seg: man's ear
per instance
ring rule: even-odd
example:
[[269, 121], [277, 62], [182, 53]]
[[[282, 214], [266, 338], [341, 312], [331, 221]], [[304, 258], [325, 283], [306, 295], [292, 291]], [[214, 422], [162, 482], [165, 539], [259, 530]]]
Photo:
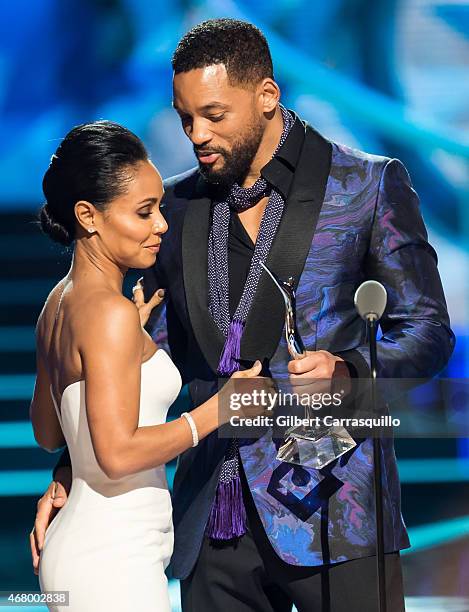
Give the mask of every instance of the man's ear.
[[260, 83], [259, 88], [260, 99], [262, 106], [262, 112], [266, 114], [270, 114], [276, 109], [280, 99], [280, 89], [278, 85], [274, 80], [270, 78], [266, 78]]

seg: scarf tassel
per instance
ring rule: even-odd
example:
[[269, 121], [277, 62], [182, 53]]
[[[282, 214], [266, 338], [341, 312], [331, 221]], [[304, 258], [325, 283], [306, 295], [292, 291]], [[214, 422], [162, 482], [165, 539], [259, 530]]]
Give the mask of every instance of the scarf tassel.
[[241, 480], [238, 475], [227, 482], [219, 482], [217, 488], [215, 498], [207, 525], [206, 534], [210, 537], [217, 540], [229, 540], [236, 537], [240, 537], [246, 533], [246, 526], [247, 520], [245, 507], [243, 501]]
[[241, 340], [244, 328], [244, 323], [237, 320], [233, 320], [230, 325], [218, 368], [219, 375], [228, 376], [239, 369], [240, 348]]

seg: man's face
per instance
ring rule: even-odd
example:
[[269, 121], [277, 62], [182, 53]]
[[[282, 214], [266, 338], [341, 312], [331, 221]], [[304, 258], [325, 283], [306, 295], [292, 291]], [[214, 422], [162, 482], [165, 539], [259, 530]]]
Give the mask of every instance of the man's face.
[[177, 74], [173, 78], [173, 105], [180, 117], [184, 131], [192, 143], [198, 160], [201, 173], [208, 181], [230, 187], [235, 182], [242, 183], [247, 174], [261, 142], [265, 127], [263, 115], [259, 105], [256, 88], [248, 89], [230, 85], [224, 64], [218, 64]]

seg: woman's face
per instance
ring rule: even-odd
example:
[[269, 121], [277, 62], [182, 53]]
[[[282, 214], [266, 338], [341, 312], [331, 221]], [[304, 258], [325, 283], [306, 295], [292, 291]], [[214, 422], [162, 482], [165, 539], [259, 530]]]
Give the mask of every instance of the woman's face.
[[95, 225], [99, 239], [106, 255], [120, 266], [127, 268], [147, 268], [154, 264], [160, 247], [162, 236], [167, 230], [168, 226], [159, 208], [164, 191], [161, 177], [151, 161], [143, 161], [130, 170], [130, 178], [126, 184], [126, 193], [114, 199], [102, 213], [98, 212], [95, 218]]

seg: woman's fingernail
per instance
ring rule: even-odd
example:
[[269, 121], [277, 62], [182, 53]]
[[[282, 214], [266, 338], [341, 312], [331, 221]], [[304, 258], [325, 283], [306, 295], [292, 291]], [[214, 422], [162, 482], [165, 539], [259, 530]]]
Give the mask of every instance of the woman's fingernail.
[[52, 499], [55, 499], [57, 488], [57, 482], [54, 481], [54, 484], [52, 492]]
[[157, 295], [160, 297], [164, 297], [165, 294], [165, 290], [164, 289], [160, 289], [157, 291]]

